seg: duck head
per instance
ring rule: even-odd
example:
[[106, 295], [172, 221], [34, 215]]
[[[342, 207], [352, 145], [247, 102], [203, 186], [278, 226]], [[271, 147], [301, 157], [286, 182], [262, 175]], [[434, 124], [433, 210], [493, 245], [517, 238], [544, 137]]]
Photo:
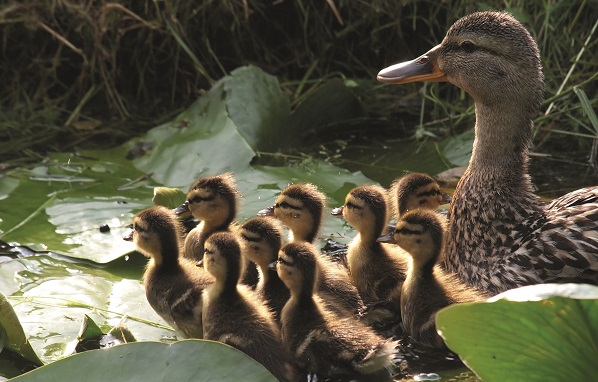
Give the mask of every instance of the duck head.
[[450, 28], [442, 42], [416, 59], [387, 67], [379, 72], [377, 78], [381, 83], [402, 84], [419, 81], [433, 82], [447, 81], [463, 89], [473, 97], [476, 103], [489, 104], [504, 102], [511, 104], [522, 102], [532, 105], [533, 112], [537, 112], [543, 97], [543, 78], [537, 45], [525, 27], [509, 14], [504, 12], [475, 12], [460, 19]]

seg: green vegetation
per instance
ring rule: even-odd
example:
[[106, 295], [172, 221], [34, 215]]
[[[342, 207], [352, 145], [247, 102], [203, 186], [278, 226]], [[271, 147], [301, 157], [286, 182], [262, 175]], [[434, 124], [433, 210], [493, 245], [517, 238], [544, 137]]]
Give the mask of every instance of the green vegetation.
[[[294, 110], [327, 78], [354, 79], [360, 86], [355, 90], [364, 113], [352, 116], [353, 122], [332, 120], [328, 123], [339, 127], [317, 138], [318, 143], [348, 138], [355, 123], [396, 138], [447, 136], [463, 131], [473, 125], [472, 101], [457, 89], [446, 84], [427, 86], [423, 105], [418, 85], [388, 87], [377, 84], [374, 79], [377, 71], [390, 63], [415, 57], [439, 42], [452, 22], [469, 12], [482, 9], [503, 9], [511, 12], [529, 28], [540, 46], [546, 75], [547, 95], [543, 115], [538, 118], [535, 150], [583, 161], [592, 151], [596, 130], [583, 110], [598, 109], [597, 70], [598, 57], [596, 23], [597, 6], [595, 2], [514, 1], [458, 2], [419, 1], [355, 0], [250, 2], [237, 0], [175, 1], [112, 1], [33, 0], [25, 2], [10, 1], [0, 6], [0, 80], [3, 90], [0, 100], [0, 140], [11, 144], [0, 147], [0, 160], [4, 167], [34, 162], [50, 151], [70, 150], [77, 146], [110, 147], [171, 118], [194, 101], [216, 81], [239, 66], [251, 63], [279, 78]], [[588, 96], [579, 98], [575, 88], [582, 90]]]
[[541, 284], [514, 289], [494, 297], [488, 302], [454, 305], [440, 311], [436, 318], [437, 327], [450, 349], [456, 352], [479, 377], [488, 382], [497, 381], [594, 381], [598, 372], [596, 361], [598, 354], [598, 287], [584, 284]]

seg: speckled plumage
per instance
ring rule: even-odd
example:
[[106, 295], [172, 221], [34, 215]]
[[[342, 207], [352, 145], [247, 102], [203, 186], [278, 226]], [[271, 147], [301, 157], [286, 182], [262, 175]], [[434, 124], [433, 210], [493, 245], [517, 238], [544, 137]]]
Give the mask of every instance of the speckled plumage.
[[[475, 143], [469, 165], [454, 194], [449, 213], [450, 226], [446, 256], [444, 264], [447, 269], [456, 273], [470, 284], [496, 293], [519, 286], [543, 282], [581, 282], [598, 283], [598, 208], [596, 188], [582, 189], [566, 195], [549, 204], [542, 204], [534, 193], [528, 171], [528, 153], [532, 137], [533, 119], [537, 114], [542, 101], [544, 89], [542, 69], [537, 45], [527, 30], [509, 14], [502, 12], [477, 12], [459, 19], [450, 29], [441, 44], [425, 54], [430, 72], [397, 80], [406, 65], [386, 69], [379, 74], [380, 81], [399, 83], [422, 80], [448, 81], [464, 90], [474, 98], [476, 109]], [[418, 66], [416, 58], [411, 66]]]

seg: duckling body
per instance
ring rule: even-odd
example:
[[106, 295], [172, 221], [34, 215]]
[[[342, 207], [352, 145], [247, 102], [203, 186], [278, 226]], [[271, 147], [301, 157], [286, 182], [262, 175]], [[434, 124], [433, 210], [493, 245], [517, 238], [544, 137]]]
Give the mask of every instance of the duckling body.
[[242, 245], [242, 250], [243, 256], [255, 263], [258, 267], [260, 273], [259, 280], [255, 291], [266, 303], [273, 313], [277, 322], [280, 322], [280, 312], [290, 296], [290, 292], [278, 276], [276, 269], [273, 269], [269, 266], [277, 259], [279, 251], [283, 244], [282, 237], [282, 227], [279, 221], [270, 217], [255, 217], [243, 223], [240, 227], [238, 231]]
[[381, 71], [377, 76], [380, 81], [390, 83], [405, 83], [415, 81], [448, 81], [464, 90], [474, 98], [476, 109], [475, 139], [470, 163], [453, 196], [449, 211], [450, 230], [444, 266], [472, 285], [497, 293], [519, 286], [547, 282], [577, 282], [598, 283], [598, 189], [594, 187], [575, 191], [545, 205], [534, 195], [531, 180], [528, 174], [528, 154], [532, 137], [533, 119], [538, 112], [542, 101], [544, 89], [542, 69], [537, 45], [527, 30], [509, 14], [501, 12], [476, 12], [460, 19], [450, 28], [442, 43], [416, 60], [392, 66]]
[[291, 291], [291, 297], [282, 310], [281, 319], [281, 329], [283, 341], [292, 354], [307, 371], [327, 375], [343, 372], [355, 372], [363, 374], [374, 373], [390, 365], [395, 351], [395, 343], [381, 338], [370, 328], [352, 316], [344, 316], [329, 309], [318, 296], [314, 296], [314, 287], [318, 282], [318, 267], [315, 255], [305, 243], [288, 243], [281, 249], [277, 266], [279, 276]]
[[[238, 210], [240, 195], [236, 187], [235, 179], [231, 173], [218, 174], [220, 175], [203, 177], [198, 180], [190, 187], [185, 204], [179, 207], [178, 211], [183, 212], [189, 211], [195, 218], [200, 220], [200, 224], [188, 233], [184, 245], [184, 256], [189, 259], [198, 260], [202, 259], [206, 239], [215, 232], [233, 232], [235, 228], [234, 221]], [[256, 286], [258, 275], [257, 270], [254, 264], [246, 263], [243, 284]]]
[[422, 209], [416, 209], [403, 215], [402, 219], [398, 222], [394, 236], [394, 242], [410, 254], [411, 260], [405, 281], [402, 286], [401, 300], [400, 304], [403, 323], [406, 332], [412, 336], [415, 341], [429, 347], [442, 348], [447, 347], [437, 332], [435, 326], [435, 315], [441, 309], [447, 306], [458, 303], [480, 301], [490, 296], [485, 293], [468, 286], [455, 275], [445, 271], [436, 263], [443, 252], [446, 220], [433, 211]]
[[180, 256], [180, 239], [182, 235], [182, 230], [174, 213], [163, 207], [153, 207], [140, 212], [134, 219], [134, 229], [132, 238], [139, 252], [151, 259], [143, 276], [147, 300], [155, 311], [180, 334], [187, 338], [202, 338], [202, 291], [214, 282], [214, 278], [202, 269], [196, 267], [194, 263], [185, 259]]
[[379, 186], [365, 185], [352, 189], [347, 196], [343, 206], [332, 211], [333, 215], [342, 216], [350, 225], [356, 229], [357, 234], [349, 244], [347, 255], [347, 261], [351, 280], [359, 292], [364, 302], [368, 306], [366, 320], [372, 324], [383, 325], [383, 323], [396, 321], [400, 320], [400, 303], [401, 289], [407, 270], [407, 256], [393, 246], [376, 241], [386, 228], [387, 216], [387, 203], [386, 190]]
[[431, 176], [421, 173], [410, 173], [393, 181], [389, 190], [389, 196], [392, 208], [393, 216], [398, 220], [402, 214], [417, 208], [425, 208], [433, 210], [438, 209], [441, 205], [450, 203], [451, 197], [446, 193], [441, 191], [437, 182]]
[[212, 234], [206, 241], [203, 261], [205, 269], [212, 274], [216, 281], [204, 291], [203, 318], [204, 339], [223, 342], [240, 350], [253, 358], [264, 366], [281, 381], [293, 381], [298, 380], [298, 374], [290, 355], [282, 345], [279, 329], [271, 313], [257, 296], [247, 287], [238, 283], [242, 267], [241, 248], [234, 234], [226, 232]]
[[[326, 196], [318, 190], [316, 186], [308, 183], [298, 183], [286, 187], [277, 198], [275, 205], [259, 212], [263, 216], [273, 216], [278, 219], [291, 230], [290, 241], [295, 242], [303, 242], [311, 244], [315, 241], [319, 232], [323, 218], [323, 214], [326, 204]], [[356, 287], [352, 284], [346, 271], [330, 260], [321, 256], [317, 256], [318, 265], [321, 270], [321, 283], [318, 287], [318, 291], [327, 294], [328, 292], [337, 303], [334, 309], [342, 308], [349, 312], [361, 314], [365, 310], [365, 306]]]

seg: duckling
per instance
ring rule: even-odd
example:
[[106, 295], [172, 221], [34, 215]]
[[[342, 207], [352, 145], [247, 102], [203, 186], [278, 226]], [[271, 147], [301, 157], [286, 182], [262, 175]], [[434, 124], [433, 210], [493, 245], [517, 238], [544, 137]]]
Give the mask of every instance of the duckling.
[[282, 247], [277, 262], [277, 271], [280, 278], [290, 290], [291, 296], [281, 312], [281, 330], [283, 342], [293, 355], [307, 371], [325, 376], [342, 372], [366, 374], [374, 373], [391, 365], [395, 350], [396, 343], [382, 338], [369, 327], [352, 316], [344, 316], [329, 309], [318, 295], [314, 295], [314, 289], [319, 281], [319, 269], [316, 255], [307, 243], [293, 242]]
[[153, 309], [170, 325], [179, 333], [186, 338], [202, 338], [202, 291], [214, 282], [214, 278], [204, 270], [196, 267], [194, 263], [183, 258], [180, 254], [182, 230], [174, 213], [165, 207], [156, 206], [144, 210], [136, 215], [134, 219], [132, 236], [124, 238], [134, 242], [138, 251], [150, 259], [143, 277], [147, 300]]
[[218, 175], [203, 177], [196, 181], [189, 189], [187, 196], [187, 201], [176, 210], [177, 214], [183, 214], [189, 212], [196, 218], [201, 221], [199, 225], [189, 232], [185, 240], [184, 251], [184, 257], [195, 260], [199, 260], [203, 255], [203, 246], [206, 239], [214, 232], [230, 231], [238, 209], [240, 195], [237, 190], [234, 177], [231, 172]]
[[406, 278], [403, 284], [400, 302], [402, 319], [405, 330], [416, 342], [426, 346], [438, 348], [446, 348], [445, 343], [437, 332], [435, 326], [435, 317], [437, 312], [444, 307], [457, 303], [481, 301], [491, 296], [487, 293], [468, 286], [455, 275], [444, 271], [437, 263], [443, 250], [446, 227], [446, 219], [434, 211], [423, 209], [416, 209], [404, 214], [397, 224], [392, 242], [397, 244], [412, 256]]
[[[325, 207], [326, 196], [318, 190], [315, 185], [307, 183], [299, 183], [288, 186], [284, 189], [276, 200], [276, 204], [259, 212], [259, 216], [274, 216], [291, 230], [291, 236], [290, 241], [299, 242], [313, 243], [317, 237], [321, 224]], [[336, 308], [343, 308], [348, 311], [360, 314], [364, 311], [365, 307], [357, 289], [351, 282], [346, 271], [328, 259], [322, 256], [316, 257], [322, 272], [323, 283], [318, 289], [337, 297], [336, 301], [341, 305]]]
[[598, 284], [598, 187], [584, 188], [563, 196], [548, 204], [543, 204], [534, 193], [528, 170], [528, 155], [532, 137], [534, 116], [538, 114], [544, 94], [544, 84], [540, 58], [536, 43], [524, 26], [507, 12], [474, 12], [460, 19], [453, 24], [440, 44], [415, 60], [391, 66], [380, 71], [377, 78], [380, 82], [400, 84], [417, 81], [447, 81], [461, 88], [474, 98], [476, 117], [474, 146], [469, 164], [454, 193], [448, 215], [450, 226], [447, 249], [443, 263], [447, 270], [456, 273], [469, 284], [496, 293], [520, 286], [548, 282], [582, 282]]
[[[187, 195], [187, 201], [176, 210], [177, 214], [183, 214], [189, 212], [197, 219], [201, 221], [199, 225], [188, 233], [184, 245], [184, 256], [189, 259], [200, 260], [203, 253], [205, 240], [212, 234], [216, 232], [230, 232], [235, 229], [234, 220], [237, 214], [239, 203], [240, 195], [236, 187], [236, 183], [232, 173], [224, 173], [219, 175], [203, 177], [196, 181], [190, 188]], [[258, 280], [258, 273], [254, 263], [246, 263], [243, 284], [255, 286]]]
[[280, 381], [297, 381], [299, 374], [289, 353], [282, 344], [280, 332], [272, 314], [259, 298], [246, 286], [238, 284], [242, 267], [241, 247], [235, 235], [229, 232], [219, 232], [211, 235], [204, 244], [204, 252], [203, 263], [206, 270], [214, 276], [215, 282], [204, 291], [203, 317], [204, 338], [225, 343], [242, 351], [263, 365]]
[[311, 243], [315, 242], [321, 226], [326, 200], [326, 195], [319, 191], [315, 185], [307, 183], [298, 183], [290, 185], [283, 190], [277, 199], [275, 205], [260, 211], [257, 215], [264, 216], [274, 216], [292, 231], [290, 241], [303, 241]]
[[451, 195], [441, 191], [439, 185], [431, 176], [421, 173], [410, 173], [392, 182], [389, 190], [389, 194], [393, 215], [398, 220], [402, 214], [413, 209], [418, 208], [438, 209], [441, 205], [450, 203]]
[[277, 322], [280, 322], [280, 313], [284, 305], [290, 296], [289, 291], [278, 276], [275, 267], [270, 267], [270, 264], [276, 261], [279, 251], [283, 244], [282, 235], [282, 225], [278, 220], [271, 217], [255, 217], [243, 223], [239, 228], [238, 233], [242, 247], [242, 255], [258, 265], [259, 275], [259, 281], [255, 291], [266, 303], [273, 313]]
[[379, 186], [369, 185], [363, 185], [352, 189], [347, 196], [344, 205], [331, 211], [333, 215], [343, 217], [358, 233], [349, 244], [347, 256], [350, 277], [367, 307], [366, 322], [382, 327], [386, 323], [400, 320], [400, 303], [401, 289], [407, 270], [408, 262], [407, 255], [391, 246], [376, 241], [385, 229], [387, 220], [387, 194], [385, 189]]

